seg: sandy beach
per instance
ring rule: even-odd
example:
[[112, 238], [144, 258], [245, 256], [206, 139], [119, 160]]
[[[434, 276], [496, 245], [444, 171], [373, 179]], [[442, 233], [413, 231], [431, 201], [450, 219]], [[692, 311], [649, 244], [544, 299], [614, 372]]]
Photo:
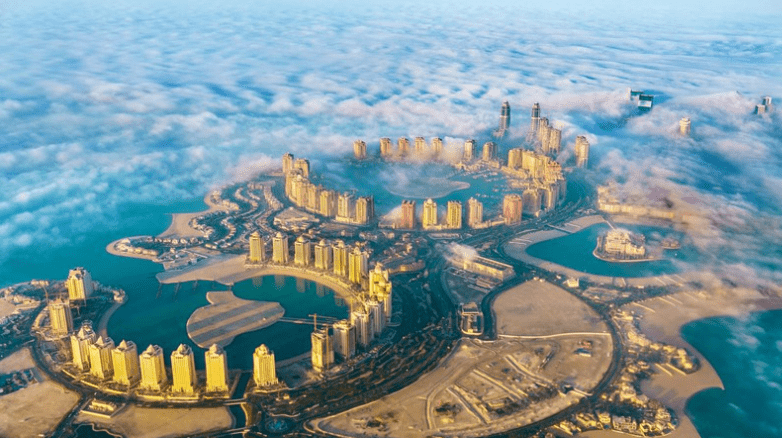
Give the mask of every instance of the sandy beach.
[[110, 419], [103, 418], [81, 412], [74, 421], [78, 423], [91, 423], [121, 434], [129, 438], [150, 438], [188, 436], [197, 433], [228, 428], [233, 424], [233, 419], [227, 408], [172, 408], [160, 409], [146, 408], [130, 405]]
[[204, 201], [209, 208], [203, 211], [188, 213], [173, 213], [171, 223], [168, 228], [156, 237], [202, 237], [204, 233], [189, 226], [189, 223], [192, 218], [212, 212], [228, 210], [228, 207], [213, 203], [211, 199], [211, 193], [209, 193], [205, 196]]
[[341, 282], [320, 272], [289, 266], [281, 266], [269, 265], [246, 268], [244, 264], [245, 260], [245, 255], [227, 255], [223, 256], [217, 256], [182, 269], [162, 272], [157, 274], [158, 282], [165, 284], [169, 284], [193, 281], [212, 281], [228, 285], [256, 277], [270, 275], [280, 275], [301, 278], [319, 283], [332, 289], [342, 297], [351, 298], [352, 294], [349, 284]]

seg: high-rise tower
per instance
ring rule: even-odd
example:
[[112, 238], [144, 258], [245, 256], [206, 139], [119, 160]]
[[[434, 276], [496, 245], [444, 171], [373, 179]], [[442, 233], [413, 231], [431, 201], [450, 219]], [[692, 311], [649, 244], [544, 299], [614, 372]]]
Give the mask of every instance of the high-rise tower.
[[168, 381], [164, 362], [163, 351], [161, 347], [156, 345], [149, 345], [147, 349], [139, 356], [139, 360], [141, 375], [141, 379], [140, 388], [155, 391], [162, 391]]
[[464, 162], [471, 161], [476, 156], [477, 152], [477, 148], [475, 140], [471, 139], [465, 141], [464, 147], [463, 160]]
[[197, 378], [195, 370], [194, 356], [191, 348], [185, 344], [181, 344], [171, 355], [172, 379], [172, 392], [188, 395], [194, 395], [195, 389], [197, 382]]
[[302, 235], [297, 238], [294, 244], [294, 261], [295, 265], [300, 266], [310, 266], [312, 259], [312, 246], [310, 241], [306, 237]]
[[96, 341], [97, 336], [93, 330], [92, 325], [89, 321], [85, 321], [77, 333], [71, 335], [71, 342], [73, 361], [74, 365], [79, 369], [83, 371], [89, 370], [90, 366], [90, 357], [89, 346]]
[[73, 322], [69, 302], [66, 300], [57, 299], [52, 301], [48, 304], [51, 332], [56, 335], [66, 335], [73, 330]]
[[356, 341], [356, 327], [348, 320], [342, 320], [334, 324], [333, 329], [334, 333], [333, 338], [334, 353], [344, 360], [351, 358], [355, 355]]
[[136, 345], [131, 341], [122, 340], [120, 344], [111, 351], [114, 373], [113, 382], [127, 386], [131, 386], [140, 380], [140, 369], [139, 358]]
[[683, 117], [679, 122], [679, 131], [681, 135], [685, 136], [689, 136], [691, 131], [691, 122], [689, 118], [687, 117]]
[[286, 264], [289, 262], [289, 253], [288, 236], [284, 235], [279, 231], [273, 239], [273, 263]]
[[257, 387], [264, 387], [278, 384], [277, 383], [275, 357], [274, 353], [269, 350], [264, 344], [257, 347], [253, 355], [253, 375], [254, 381]]
[[387, 158], [393, 155], [391, 138], [385, 137], [380, 139], [380, 153], [381, 157]]
[[478, 226], [483, 223], [483, 204], [475, 198], [470, 198], [468, 201], [468, 226], [474, 228]]
[[509, 129], [511, 121], [511, 109], [508, 101], [504, 101], [501, 108], [501, 112], [498, 132], [500, 136], [504, 135], [507, 130]]
[[447, 228], [452, 229], [462, 229], [462, 206], [461, 202], [457, 201], [448, 201], [447, 206], [447, 213], [446, 222]]
[[113, 375], [112, 351], [115, 346], [113, 340], [108, 337], [99, 337], [96, 341], [89, 346], [90, 358], [90, 374], [98, 378], [103, 380], [111, 378]]
[[400, 228], [405, 229], [410, 229], [415, 228], [415, 201], [403, 200], [401, 208], [401, 213]]
[[326, 240], [322, 240], [314, 246], [314, 264], [316, 269], [326, 270], [330, 270], [332, 266], [332, 249], [330, 244]]
[[577, 136], [575, 142], [575, 150], [576, 166], [586, 168], [588, 164], [589, 150], [590, 145], [585, 136]]
[[311, 352], [312, 366], [317, 371], [323, 371], [329, 368], [334, 363], [334, 354], [331, 337], [328, 333], [328, 328], [324, 328], [320, 329], [316, 329], [311, 335], [312, 350]]
[[92, 294], [93, 290], [93, 282], [90, 274], [84, 267], [78, 267], [69, 271], [69, 275], [66, 281], [66, 287], [68, 291], [69, 300], [73, 301], [76, 300], [84, 300]]
[[353, 144], [354, 154], [355, 158], [358, 159], [365, 159], [367, 155], [366, 143], [364, 141], [360, 140], [355, 140]]
[[517, 194], [509, 194], [504, 197], [503, 204], [503, 219], [507, 225], [517, 224], [521, 221], [522, 213], [522, 198]]
[[254, 263], [259, 263], [265, 261], [266, 256], [265, 253], [265, 243], [258, 231], [254, 231], [254, 232], [250, 234], [249, 241], [249, 262]]
[[423, 205], [422, 220], [422, 225], [424, 229], [430, 228], [436, 226], [438, 222], [437, 207], [437, 203], [430, 198], [425, 201]]
[[339, 276], [346, 277], [348, 276], [348, 255], [349, 249], [342, 240], [337, 240], [333, 246], [333, 270], [334, 274]]
[[432, 139], [432, 150], [434, 157], [438, 157], [442, 154], [443, 148], [443, 142], [441, 138], [437, 137], [436, 137]]
[[540, 120], [540, 105], [536, 101], [533, 105], [531, 112], [531, 120], [530, 133], [534, 135], [538, 132]]
[[205, 352], [206, 392], [211, 393], [228, 391], [228, 372], [226, 355], [223, 349], [215, 343]]

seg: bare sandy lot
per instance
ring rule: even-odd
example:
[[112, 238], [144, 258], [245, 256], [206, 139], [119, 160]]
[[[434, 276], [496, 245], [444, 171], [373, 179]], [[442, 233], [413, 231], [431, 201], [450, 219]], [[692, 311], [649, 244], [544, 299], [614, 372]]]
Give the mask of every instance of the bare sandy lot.
[[80, 413], [75, 422], [93, 423], [129, 438], [149, 438], [180, 437], [192, 434], [231, 427], [233, 423], [233, 419], [227, 408], [183, 408], [157, 409], [128, 406], [110, 419], [106, 419], [88, 414]]
[[[43, 381], [7, 395], [0, 396], [0, 436], [7, 437], [37, 437], [53, 430], [59, 423], [76, 405], [79, 399], [78, 395], [51, 381]], [[0, 373], [6, 373], [34, 367], [35, 365], [27, 347], [0, 361]]]
[[607, 327], [600, 317], [582, 301], [561, 288], [547, 282], [539, 280], [532, 280], [512, 288], [502, 293], [495, 298], [493, 305], [496, 321], [497, 335], [502, 336], [546, 336], [564, 333], [608, 333]]

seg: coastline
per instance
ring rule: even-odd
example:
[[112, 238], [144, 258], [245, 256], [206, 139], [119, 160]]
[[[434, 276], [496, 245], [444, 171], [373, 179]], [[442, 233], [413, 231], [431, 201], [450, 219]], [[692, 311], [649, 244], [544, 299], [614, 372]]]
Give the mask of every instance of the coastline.
[[157, 258], [157, 256], [148, 255], [144, 254], [139, 254], [121, 251], [118, 251], [115, 247], [116, 244], [125, 239], [132, 239], [145, 236], [134, 236], [130, 237], [124, 237], [113, 241], [108, 244], [104, 249], [110, 254], [116, 256], [133, 258], [147, 260], [154, 262]]
[[[673, 438], [699, 437], [697, 430], [686, 412], [686, 404], [693, 395], [709, 388], [718, 388], [724, 390], [723, 382], [712, 366], [700, 352], [689, 344], [681, 335], [682, 327], [691, 322], [709, 318], [725, 316], [740, 317], [750, 313], [782, 309], [782, 298], [767, 298], [755, 291], [742, 289], [711, 291], [685, 291], [666, 296], [656, 297], [640, 302], [627, 304], [623, 307], [640, 315], [640, 330], [648, 338], [686, 349], [700, 360], [700, 369], [693, 374], [685, 375], [679, 373], [662, 371], [658, 368], [656, 374], [641, 383], [642, 393], [661, 402], [675, 411], [679, 419], [679, 425], [669, 436]], [[596, 438], [616, 438], [621, 432], [606, 430], [585, 432], [582, 436]]]
[[211, 191], [205, 195], [203, 201], [209, 207], [201, 212], [179, 213], [172, 213], [171, 223], [166, 230], [156, 236], [161, 238], [166, 237], [203, 237], [203, 232], [192, 228], [189, 224], [190, 220], [195, 217], [216, 211], [221, 211], [228, 210], [228, 208], [218, 204], [213, 203], [211, 199]]
[[161, 284], [169, 284], [194, 281], [212, 281], [223, 284], [229, 285], [256, 277], [271, 275], [280, 275], [300, 278], [321, 284], [332, 289], [341, 297], [351, 299], [353, 295], [350, 284], [340, 282], [323, 273], [292, 266], [263, 265], [256, 267], [245, 267], [245, 255], [236, 255], [225, 257], [214, 257], [207, 260], [182, 269], [160, 272], [156, 277]]

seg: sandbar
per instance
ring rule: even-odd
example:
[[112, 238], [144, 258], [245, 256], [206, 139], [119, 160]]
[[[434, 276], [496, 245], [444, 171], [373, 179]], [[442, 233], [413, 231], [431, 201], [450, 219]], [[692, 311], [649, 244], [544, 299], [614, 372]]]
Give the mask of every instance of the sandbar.
[[223, 347], [229, 345], [235, 337], [243, 333], [260, 329], [271, 325], [283, 317], [285, 311], [279, 303], [239, 299], [230, 291], [213, 291], [206, 294], [209, 305], [196, 309], [187, 321], [187, 330], [189, 338], [201, 348], [209, 348], [213, 343]]
[[233, 425], [233, 419], [227, 408], [169, 408], [161, 409], [147, 408], [130, 405], [123, 409], [110, 419], [103, 418], [81, 412], [74, 421], [80, 423], [90, 423], [123, 435], [128, 438], [152, 438], [189, 436], [193, 434], [228, 428]]

